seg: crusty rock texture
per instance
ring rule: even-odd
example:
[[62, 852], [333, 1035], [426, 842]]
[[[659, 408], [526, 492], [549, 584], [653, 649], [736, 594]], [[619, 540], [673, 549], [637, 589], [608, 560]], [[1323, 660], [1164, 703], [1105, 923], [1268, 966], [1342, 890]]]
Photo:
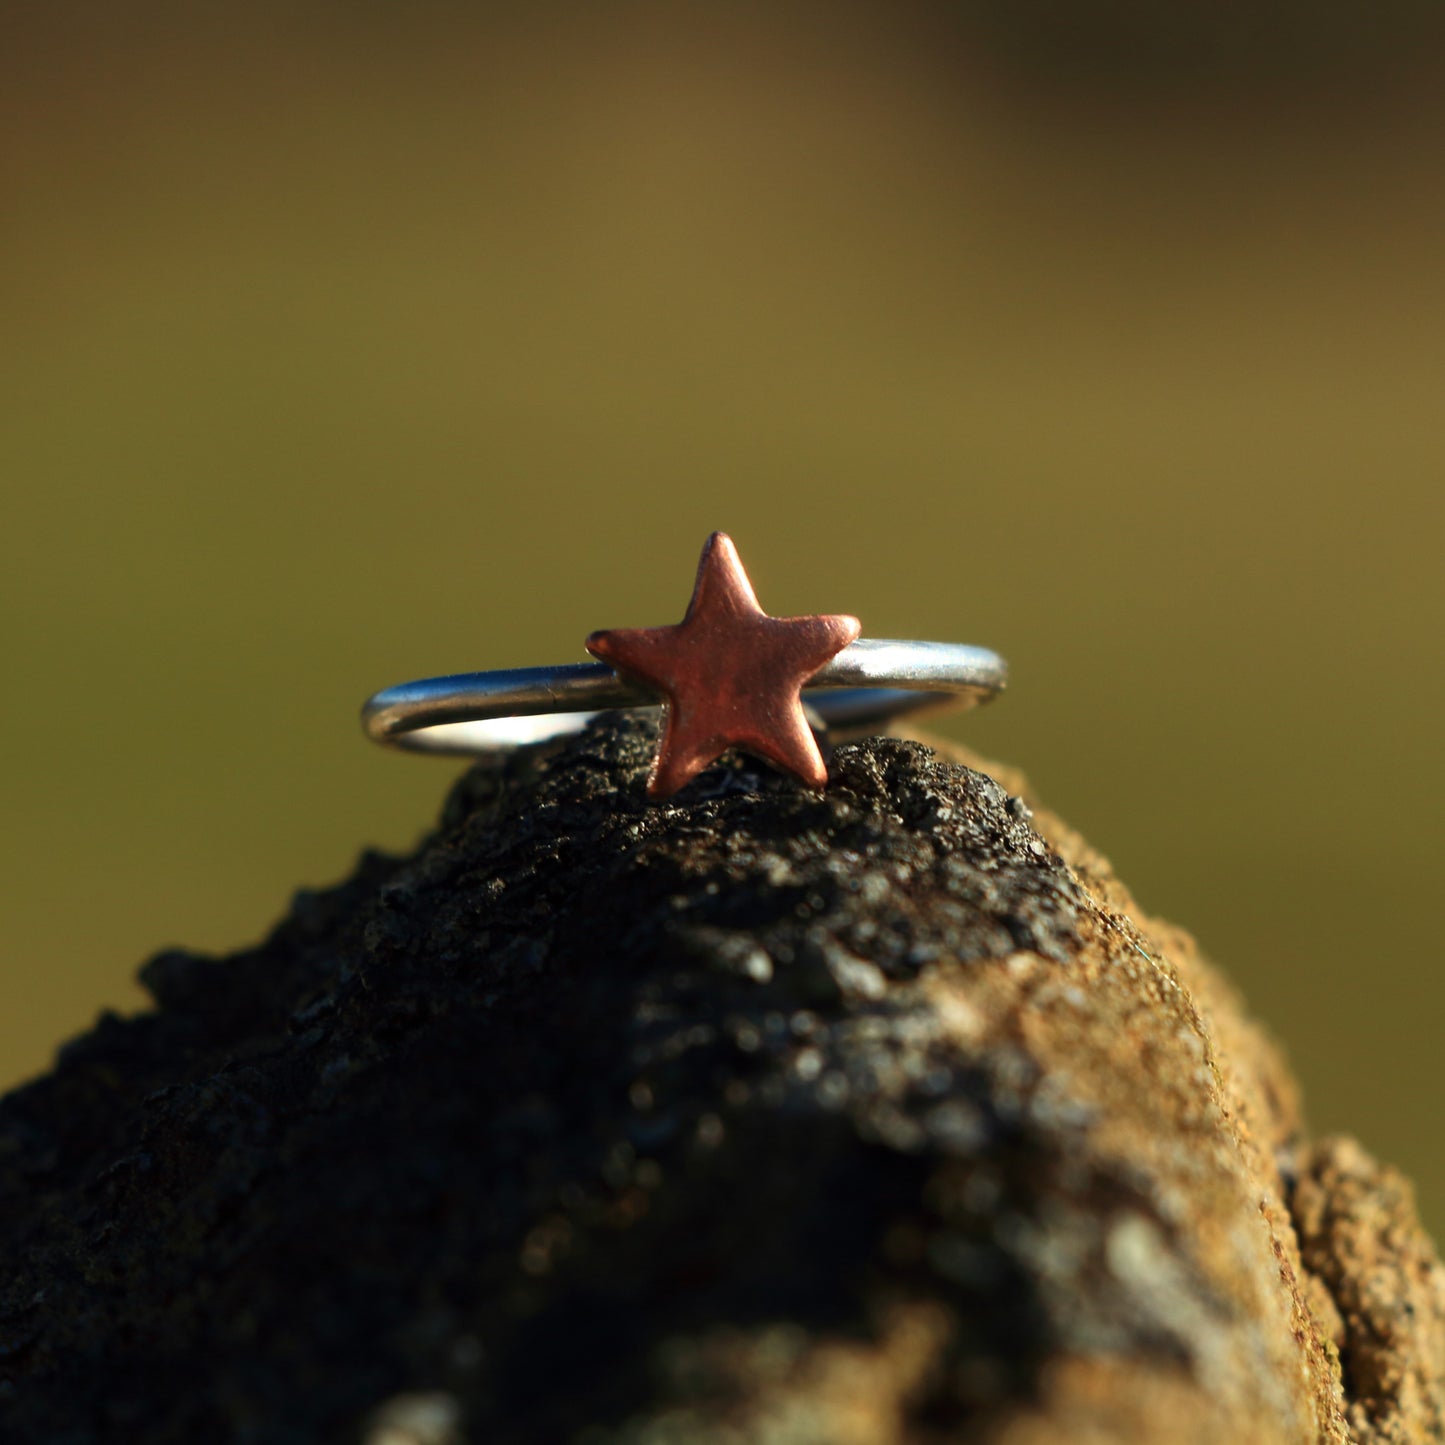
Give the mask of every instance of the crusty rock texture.
[[54, 1072], [0, 1103], [0, 1441], [67, 1445], [107, 1442], [670, 1445], [1099, 1445], [1445, 1441], [1445, 1278], [1401, 1179], [1349, 1141], [1305, 1138], [1294, 1088], [1276, 1053], [1183, 932], [1142, 918], [1101, 857], [1026, 800], [1019, 779], [891, 738], [839, 747], [822, 796], [733, 759], [658, 807], [641, 792], [654, 735], [644, 722], [612, 716], [563, 749], [468, 773], [414, 857], [367, 856], [346, 884], [302, 897], [263, 946], [228, 959], [165, 953], [142, 970], [158, 1008], [132, 1020], [110, 1017], [64, 1050]]

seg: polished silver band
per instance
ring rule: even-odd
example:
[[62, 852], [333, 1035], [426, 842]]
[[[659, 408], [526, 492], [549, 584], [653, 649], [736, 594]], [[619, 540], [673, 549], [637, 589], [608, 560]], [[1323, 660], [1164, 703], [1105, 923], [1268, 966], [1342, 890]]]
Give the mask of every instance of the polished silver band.
[[[500, 752], [578, 730], [601, 710], [659, 707], [658, 695], [625, 679], [602, 662], [451, 675], [406, 683], [376, 692], [363, 706], [362, 721], [367, 735], [378, 742], [429, 753], [470, 755]], [[860, 639], [847, 647], [815, 674], [803, 696], [806, 707], [835, 736], [859, 735], [905, 713], [936, 707], [967, 708], [989, 700], [1006, 685], [1006, 663], [996, 654], [980, 647], [949, 643]]]

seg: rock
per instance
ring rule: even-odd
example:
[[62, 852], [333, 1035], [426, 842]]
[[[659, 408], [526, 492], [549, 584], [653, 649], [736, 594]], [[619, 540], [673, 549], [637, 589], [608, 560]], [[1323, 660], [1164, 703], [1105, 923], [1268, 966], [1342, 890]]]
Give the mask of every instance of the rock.
[[837, 749], [828, 792], [814, 795], [741, 759], [712, 769], [663, 807], [642, 794], [653, 734], [644, 722], [610, 716], [564, 748], [470, 771], [452, 793], [439, 829], [408, 859], [369, 855], [339, 888], [304, 895], [263, 946], [222, 960], [169, 952], [142, 971], [158, 1009], [100, 1025], [64, 1050], [54, 1072], [0, 1102], [0, 1440], [24, 1442], [539, 1442], [591, 1445], [816, 1445], [1421, 1441], [1445, 1439], [1445, 1278], [1400, 1179], [1348, 1141], [1309, 1142], [1279, 1056], [1183, 932], [1141, 917], [1104, 862], [996, 768], [994, 778], [909, 740], [877, 738]]

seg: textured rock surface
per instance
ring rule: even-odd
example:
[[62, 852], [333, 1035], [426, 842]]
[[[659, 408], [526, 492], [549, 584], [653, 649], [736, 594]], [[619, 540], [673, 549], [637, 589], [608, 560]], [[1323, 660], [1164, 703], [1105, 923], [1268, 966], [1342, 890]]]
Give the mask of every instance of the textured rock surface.
[[1445, 1283], [1401, 1180], [1347, 1141], [1308, 1143], [1281, 1063], [1183, 933], [1142, 919], [1100, 858], [1004, 784], [897, 739], [840, 748], [823, 797], [737, 764], [712, 770], [666, 807], [646, 807], [640, 794], [652, 737], [641, 723], [608, 719], [564, 752], [466, 776], [436, 832], [411, 859], [369, 857], [339, 889], [304, 896], [263, 947], [227, 960], [165, 954], [143, 970], [157, 1011], [101, 1025], [66, 1049], [54, 1072], [0, 1104], [0, 1438], [6, 1441], [519, 1442], [881, 1445], [885, 1442], [1389, 1442], [1445, 1440]]

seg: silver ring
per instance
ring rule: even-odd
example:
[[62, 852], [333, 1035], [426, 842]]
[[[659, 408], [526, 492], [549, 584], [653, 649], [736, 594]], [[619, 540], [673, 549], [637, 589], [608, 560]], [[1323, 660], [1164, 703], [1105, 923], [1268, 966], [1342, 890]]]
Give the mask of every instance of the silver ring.
[[[456, 755], [495, 754], [578, 731], [602, 710], [658, 708], [663, 704], [657, 692], [621, 677], [608, 664], [596, 662], [451, 675], [413, 681], [376, 692], [362, 707], [365, 733], [375, 741], [419, 752]], [[969, 708], [993, 698], [1006, 685], [1007, 667], [1001, 656], [981, 647], [953, 643], [860, 639], [845, 648], [811, 677], [803, 696], [805, 707], [836, 737], [856, 736], [904, 714], [940, 707]]]
[[363, 706], [363, 726], [374, 740], [432, 753], [496, 753], [577, 730], [604, 709], [661, 708], [661, 728], [645, 791], [653, 801], [667, 801], [731, 748], [751, 754], [813, 789], [825, 788], [829, 776], [817, 733], [860, 733], [905, 712], [936, 705], [970, 706], [991, 697], [1005, 685], [1005, 666], [997, 654], [971, 646], [922, 642], [864, 641], [857, 617], [839, 613], [774, 618], [762, 610], [731, 537], [715, 531], [704, 546], [687, 612], [677, 625], [596, 630], [585, 641], [597, 663], [448, 676], [409, 683], [377, 693]]

